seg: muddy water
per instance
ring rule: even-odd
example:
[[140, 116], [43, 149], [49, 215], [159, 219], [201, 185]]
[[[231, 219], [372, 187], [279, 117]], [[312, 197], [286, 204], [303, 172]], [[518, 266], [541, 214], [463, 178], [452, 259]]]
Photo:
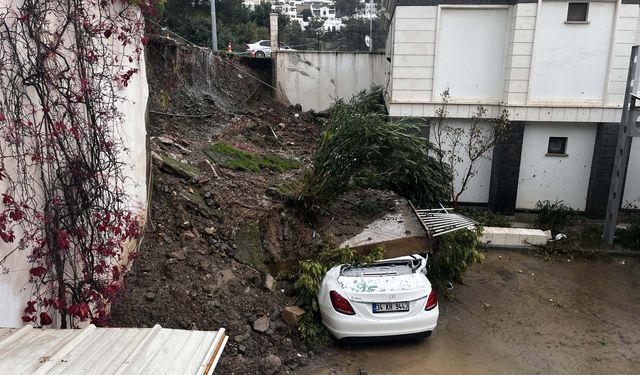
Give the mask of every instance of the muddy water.
[[421, 341], [354, 346], [337, 346], [318, 356], [312, 366], [299, 370], [297, 374], [357, 374], [360, 368], [371, 374], [561, 374], [640, 374], [640, 266], [637, 259], [616, 259], [603, 263], [562, 262], [555, 264], [542, 261], [533, 256], [510, 252], [489, 252], [485, 263], [474, 267], [467, 273], [465, 286], [456, 286], [455, 293], [457, 298], [455, 302], [441, 301], [439, 325], [433, 336]]

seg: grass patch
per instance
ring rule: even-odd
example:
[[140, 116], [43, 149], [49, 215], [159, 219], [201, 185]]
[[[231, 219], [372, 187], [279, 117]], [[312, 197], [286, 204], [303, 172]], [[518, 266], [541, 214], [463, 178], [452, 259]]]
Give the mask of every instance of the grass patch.
[[301, 167], [301, 163], [295, 160], [280, 157], [273, 155], [263, 156], [250, 152], [242, 150], [241, 149], [222, 142], [215, 142], [204, 152], [217, 163], [227, 168], [246, 171], [257, 172], [266, 169], [277, 171], [281, 171], [297, 169]]

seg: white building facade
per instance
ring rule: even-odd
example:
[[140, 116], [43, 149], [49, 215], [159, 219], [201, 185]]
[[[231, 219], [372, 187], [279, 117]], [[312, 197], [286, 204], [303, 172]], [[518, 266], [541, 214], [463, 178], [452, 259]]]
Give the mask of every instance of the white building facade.
[[[513, 125], [509, 140], [497, 147], [481, 165], [478, 174], [461, 197], [462, 202], [485, 204], [498, 211], [510, 213], [517, 209], [532, 209], [539, 200], [559, 200], [594, 217], [603, 217], [606, 208], [618, 127], [621, 116], [631, 48], [640, 42], [640, 0], [596, 1], [536, 0], [382, 0], [382, 14], [389, 27], [386, 50], [389, 61], [386, 70], [385, 97], [390, 116], [433, 119], [441, 103], [440, 93], [450, 89], [449, 121], [452, 126], [469, 126], [472, 113], [479, 104], [487, 108], [489, 117], [495, 117], [506, 107]], [[622, 207], [640, 206], [640, 139], [633, 142]]]

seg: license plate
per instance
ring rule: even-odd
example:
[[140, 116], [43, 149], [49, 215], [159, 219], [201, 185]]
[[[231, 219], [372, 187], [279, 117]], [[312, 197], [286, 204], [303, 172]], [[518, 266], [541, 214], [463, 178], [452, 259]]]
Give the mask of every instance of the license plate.
[[373, 306], [373, 313], [396, 312], [409, 311], [409, 302], [395, 302], [393, 303], [375, 303], [371, 306]]

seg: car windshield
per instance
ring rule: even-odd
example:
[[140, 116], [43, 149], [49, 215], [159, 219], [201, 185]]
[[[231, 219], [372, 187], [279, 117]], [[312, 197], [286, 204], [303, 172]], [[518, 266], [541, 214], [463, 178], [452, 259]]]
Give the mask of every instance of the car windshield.
[[415, 262], [411, 260], [401, 260], [403, 261], [383, 262], [375, 263], [357, 266], [346, 265], [341, 268], [341, 276], [350, 277], [390, 276], [410, 275], [419, 267], [420, 263], [419, 261]]

